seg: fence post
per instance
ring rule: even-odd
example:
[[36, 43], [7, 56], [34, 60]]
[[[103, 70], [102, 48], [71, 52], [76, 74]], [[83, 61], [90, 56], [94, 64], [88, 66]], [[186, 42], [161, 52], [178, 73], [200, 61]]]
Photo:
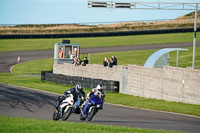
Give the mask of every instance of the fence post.
[[127, 82], [128, 84], [127, 80], [128, 82], [128, 77], [127, 73], [128, 69], [127, 67], [123, 67], [122, 72], [122, 89], [121, 89], [123, 94], [127, 94]]

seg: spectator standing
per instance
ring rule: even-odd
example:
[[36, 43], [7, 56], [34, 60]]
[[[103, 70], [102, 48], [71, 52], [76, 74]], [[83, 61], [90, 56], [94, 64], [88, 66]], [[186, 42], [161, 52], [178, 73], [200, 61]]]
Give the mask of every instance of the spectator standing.
[[108, 65], [108, 58], [106, 56], [103, 62], [104, 67], [107, 67]]
[[103, 62], [104, 67], [108, 67], [112, 68], [113, 64], [112, 66], [113, 62], [111, 62], [106, 56], [105, 58]]
[[61, 47], [59, 50], [59, 58], [63, 58], [63, 49]]
[[112, 56], [113, 65], [117, 65], [117, 58], [114, 56]]
[[113, 59], [111, 57], [108, 65], [111, 69], [113, 67], [114, 63]]
[[78, 63], [78, 59], [75, 57], [74, 56], [74, 60], [72, 64], [74, 64], [76, 67], [78, 65], [77, 61]]
[[74, 57], [78, 58], [78, 52], [76, 47], [74, 48], [73, 49], [73, 58], [76, 58]]

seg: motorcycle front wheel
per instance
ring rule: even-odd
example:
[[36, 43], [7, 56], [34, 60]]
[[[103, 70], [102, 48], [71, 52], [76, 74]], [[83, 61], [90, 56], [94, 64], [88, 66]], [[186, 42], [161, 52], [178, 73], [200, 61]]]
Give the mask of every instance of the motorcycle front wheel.
[[72, 107], [69, 107], [67, 111], [65, 112], [63, 112], [62, 120], [64, 121], [67, 120], [70, 115], [72, 111]]
[[[91, 121], [95, 113], [95, 107], [93, 106], [92, 105], [91, 110], [92, 111], [88, 112], [87, 119], [89, 121]], [[90, 109], [89, 108], [89, 110], [90, 110]]]

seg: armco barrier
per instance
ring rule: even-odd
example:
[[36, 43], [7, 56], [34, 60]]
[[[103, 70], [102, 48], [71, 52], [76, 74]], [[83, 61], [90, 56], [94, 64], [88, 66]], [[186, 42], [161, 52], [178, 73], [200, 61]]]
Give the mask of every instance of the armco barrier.
[[59, 74], [53, 74], [52, 71], [41, 71], [41, 80], [43, 80], [51, 82], [58, 84], [72, 84], [74, 85], [78, 83], [81, 83], [84, 87], [89, 88], [95, 88], [98, 84], [102, 84], [107, 92], [119, 92], [119, 82], [117, 81], [110, 80], [94, 79], [82, 77], [75, 76], [71, 76]]
[[[61, 34], [19, 34], [13, 35], [15, 34], [5, 35], [0, 35], [0, 39], [28, 39], [51, 38], [66, 38], [89, 37], [100, 37], [115, 36], [119, 36], [136, 35], [141, 35], [156, 34], [160, 34], [175, 33], [179, 33], [192, 32], [195, 30], [192, 28], [179, 28], [177, 29], [167, 29], [153, 30], [149, 30], [133, 31], [129, 31], [111, 32], [102, 32], [84, 33], [79, 33]], [[199, 32], [200, 28], [197, 28], [197, 32], [198, 30]]]

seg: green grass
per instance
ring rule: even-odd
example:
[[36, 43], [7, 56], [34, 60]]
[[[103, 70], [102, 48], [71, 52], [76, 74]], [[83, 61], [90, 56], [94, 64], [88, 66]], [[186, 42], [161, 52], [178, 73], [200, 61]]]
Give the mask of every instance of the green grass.
[[[82, 48], [83, 47], [106, 47], [115, 46], [134, 45], [139, 45], [158, 44], [176, 43], [187, 42], [192, 42], [193, 40], [193, 33], [179, 33], [175, 34], [169, 34], [149, 35], [143, 35], [129, 36], [109, 37], [102, 37], [82, 38], [66, 38], [70, 40], [72, 44], [80, 44]], [[63, 39], [1, 39], [0, 42], [0, 52], [13, 51], [36, 50], [53, 49], [55, 43], [61, 43]], [[200, 36], [200, 32], [198, 32], [196, 36]], [[200, 38], [197, 37], [197, 41], [200, 42]]]
[[150, 129], [132, 128], [128, 127], [112, 126], [95, 124], [71, 122], [53, 121], [49, 120], [29, 119], [25, 118], [9, 117], [0, 116], [0, 132], [3, 133], [57, 133], [55, 132], [64, 133], [134, 133], [132, 132], [137, 133], [184, 133], [182, 132], [176, 131], [172, 131], [156, 130]]
[[[179, 51], [179, 62], [178, 66], [181, 67], [192, 67], [193, 52], [193, 48], [185, 48], [189, 50], [187, 51]], [[195, 67], [200, 68], [200, 47], [196, 47], [195, 63]], [[172, 66], [176, 66], [176, 60], [177, 52], [171, 52], [170, 55], [170, 65]]]
[[139, 108], [146, 109], [156, 110], [160, 111], [164, 111], [178, 113], [192, 115], [196, 116], [200, 116], [200, 105], [184, 104], [185, 103], [175, 102], [170, 102], [162, 100], [158, 100], [149, 98], [143, 98], [135, 96], [123, 94], [117, 93], [116, 94], [110, 93], [106, 93], [106, 102], [114, 104], [124, 105], [126, 106]]
[[14, 85], [27, 87], [36, 89], [43, 90], [47, 91], [54, 92], [58, 93], [63, 94], [64, 91], [69, 90], [67, 89], [74, 87], [71, 85], [57, 85], [52, 83], [44, 82], [46, 81], [41, 81], [41, 80], [40, 76], [27, 76], [14, 74], [6, 73], [0, 73], [0, 81], [1, 83], [10, 84]]
[[44, 59], [36, 60], [31, 61], [18, 64], [14, 66], [13, 67], [12, 69], [13, 73], [20, 75], [20, 74], [24, 75], [22, 74], [40, 74], [41, 71], [45, 71], [50, 70], [52, 69], [53, 65], [54, 62], [52, 58], [48, 58]]
[[126, 65], [131, 64], [144, 65], [145, 61], [147, 60], [150, 55], [156, 51], [158, 50], [155, 49], [151, 50], [143, 50], [131, 51], [115, 52], [98, 53], [91, 54], [90, 57], [91, 64], [103, 64], [103, 61], [105, 57], [112, 58], [110, 57], [114, 55], [116, 58], [117, 56], [118, 65]]

